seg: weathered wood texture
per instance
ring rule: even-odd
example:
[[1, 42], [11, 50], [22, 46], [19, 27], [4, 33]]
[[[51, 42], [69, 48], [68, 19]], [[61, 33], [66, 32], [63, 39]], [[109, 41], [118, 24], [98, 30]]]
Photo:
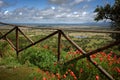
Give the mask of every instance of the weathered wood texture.
[[61, 32], [62, 31], [58, 30], [58, 61], [60, 61], [60, 57], [61, 49]]
[[[90, 61], [96, 68], [100, 70], [100, 72], [104, 74], [105, 76], [111, 80], [114, 80], [114, 78], [104, 69], [98, 64], [93, 63], [96, 62], [89, 57], [91, 56], [87, 56], [88, 61]], [[65, 33], [61, 31], [61, 33], [71, 44], [77, 48], [77, 50], [78, 50], [84, 55], [88, 54], [81, 48], [73, 41], [67, 36], [64, 34]], [[71, 60], [70, 59], [70, 61], [71, 61]], [[67, 63], [68, 63], [68, 62], [67, 61]], [[66, 63], [65, 62], [65, 64], [66, 64]]]
[[19, 52], [19, 36], [18, 31], [18, 27], [16, 27], [16, 50], [17, 58], [19, 53], [18, 50]]
[[[7, 38], [7, 35], [4, 39], [11, 45], [11, 47], [15, 49], [16, 51], [16, 48], [14, 44]], [[0, 32], [2, 36], [3, 36], [3, 33]]]
[[33, 44], [34, 43], [31, 39], [27, 37], [28, 36], [24, 34], [20, 29], [21, 28], [18, 28], [19, 32], [29, 41]]
[[20, 52], [26, 49], [39, 43], [49, 38], [58, 33], [58, 31], [56, 31], [43, 38], [29, 45], [24, 48], [19, 50], [19, 52]]

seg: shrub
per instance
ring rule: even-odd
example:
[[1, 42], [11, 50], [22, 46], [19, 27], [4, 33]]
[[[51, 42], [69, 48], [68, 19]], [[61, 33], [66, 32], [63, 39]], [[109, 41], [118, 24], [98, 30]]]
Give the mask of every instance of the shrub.
[[28, 61], [32, 64], [34, 64], [34, 65], [39, 67], [40, 68], [44, 70], [53, 71], [51, 72], [56, 72], [56, 68], [57, 69], [54, 65], [54, 62], [58, 61], [57, 60], [56, 56], [52, 53], [54, 52], [41, 48], [43, 49], [35, 48], [37, 47], [32, 47], [30, 48], [25, 51], [24, 52], [21, 56], [21, 60], [22, 64], [25, 64], [27, 60]]

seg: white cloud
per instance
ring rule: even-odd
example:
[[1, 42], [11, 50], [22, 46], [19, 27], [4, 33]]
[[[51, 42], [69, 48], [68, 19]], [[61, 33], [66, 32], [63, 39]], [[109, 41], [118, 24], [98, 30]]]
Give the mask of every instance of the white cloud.
[[4, 15], [7, 15], [9, 11], [7, 9], [4, 13]]
[[84, 1], [85, 0], [73, 0], [77, 3], [80, 3]]
[[0, 0], [0, 8], [2, 8], [6, 6], [6, 3], [2, 0]]
[[20, 12], [19, 11], [19, 15], [22, 15], [24, 13]]
[[87, 12], [83, 12], [82, 15], [82, 16], [86, 16]]
[[0, 5], [4, 4], [2, 3], [4, 2], [0, 0]]
[[0, 7], [4, 5], [4, 2], [0, 0]]
[[75, 11], [74, 13], [73, 11], [73, 14], [77, 14], [79, 13]]
[[55, 7], [54, 6], [51, 7], [54, 11]]
[[67, 8], [59, 7], [53, 8], [49, 7], [51, 8], [41, 9], [43, 10], [32, 8], [28, 8], [22, 7], [24, 8], [20, 8], [13, 10], [15, 11], [7, 11], [7, 10], [1, 13], [0, 12], [0, 17], [2, 17], [1, 20], [13, 21], [20, 22], [20, 21], [23, 22], [31, 21], [38, 22], [70, 22], [74, 23], [78, 22], [83, 23], [81, 22], [93, 21], [93, 15], [89, 14], [89, 12], [82, 10], [72, 11], [71, 9]]
[[74, 0], [75, 1], [71, 2], [71, 5], [75, 5], [79, 4], [84, 1], [86, 0]]
[[[26, 21], [30, 22], [28, 21], [38, 22], [36, 21], [41, 22], [79, 22], [83, 23], [81, 22], [93, 21], [93, 17], [92, 12], [90, 15], [88, 10], [87, 12], [87, 8], [89, 8], [89, 6], [87, 4], [82, 6], [80, 9], [75, 9], [75, 6], [85, 1], [93, 1], [91, 0], [49, 0], [49, 2], [51, 5], [50, 4], [48, 8], [41, 9], [31, 8], [26, 7], [18, 8], [14, 9], [16, 10], [11, 11], [5, 10], [7, 11], [0, 12], [0, 20], [12, 21], [19, 22], [28, 22]], [[0, 1], [1, 1], [0, 4], [1, 5], [3, 5], [3, 1], [1, 0]], [[54, 6], [53, 4], [54, 4], [55, 4]], [[56, 7], [56, 5], [56, 3], [57, 5]]]
[[0, 0], [0, 9], [7, 7], [8, 7], [12, 4], [12, 0], [9, 4], [6, 0]]
[[61, 6], [72, 6], [70, 7], [76, 6], [83, 2], [89, 2], [93, 0], [49, 0], [47, 1], [51, 4], [53, 4]]
[[49, 2], [50, 3], [55, 4], [59, 4], [60, 5], [65, 3], [70, 0], [48, 0]]

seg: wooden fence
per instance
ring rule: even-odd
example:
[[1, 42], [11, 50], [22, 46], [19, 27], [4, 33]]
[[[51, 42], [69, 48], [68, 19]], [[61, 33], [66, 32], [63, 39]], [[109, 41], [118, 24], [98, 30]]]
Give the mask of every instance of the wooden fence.
[[[58, 57], [57, 61], [59, 62], [60, 61], [61, 49], [60, 44], [61, 46], [61, 36], [62, 36], [74, 46], [76, 47], [76, 49], [80, 51], [83, 55], [81, 55], [64, 63], [64, 65], [69, 64], [75, 61], [79, 60], [83, 58], [87, 58], [96, 68], [98, 68], [99, 71], [103, 74], [109, 79], [111, 80], [115, 80], [109, 73], [98, 64], [96, 64], [95, 65], [94, 60], [93, 61], [90, 57], [90, 55], [95, 54], [97, 54], [99, 52], [112, 47], [120, 44], [120, 40], [116, 41], [114, 41], [114, 42], [102, 47], [87, 53], [72, 40], [63, 32], [67, 30], [68, 31], [86, 32], [90, 32], [97, 33], [95, 32], [100, 33], [116, 33], [120, 34], [120, 32], [118, 31], [108, 31], [92, 30], [75, 30], [71, 29], [73, 30], [63, 29], [54, 29], [52, 30], [56, 30], [54, 32], [41, 39], [38, 39], [40, 40], [33, 42], [35, 41], [33, 41], [24, 34], [26, 33], [22, 33], [24, 32], [19, 28], [22, 27], [27, 27], [25, 26], [20, 26], [11, 24], [1, 23], [0, 21], [0, 24], [12, 26], [14, 26], [14, 28], [10, 30], [6, 33], [4, 35], [1, 31], [0, 33], [2, 36], [1, 35], [0, 39], [5, 39], [11, 46], [16, 52], [18, 58], [19, 53], [22, 51], [26, 50], [27, 48], [31, 48], [30, 47], [35, 45], [55, 35], [56, 34], [58, 34], [58, 48], [57, 46]], [[25, 47], [20, 49], [19, 46], [19, 34], [17, 33], [21, 33], [24, 37], [25, 38], [30, 42], [32, 43], [30, 44], [29, 45]], [[7, 35], [11, 33], [13, 31], [15, 31], [16, 41], [15, 39], [16, 43], [15, 46], [9, 39], [8, 37], [7, 39]], [[52, 28], [46, 28], [48, 29], [52, 29]], [[28, 28], [32, 28], [34, 27], [30, 27]]]

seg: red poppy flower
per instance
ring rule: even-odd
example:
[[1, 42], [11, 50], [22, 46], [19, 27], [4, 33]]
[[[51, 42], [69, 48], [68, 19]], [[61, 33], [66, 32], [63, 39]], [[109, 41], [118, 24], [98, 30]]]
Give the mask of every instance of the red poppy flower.
[[80, 67], [80, 73], [84, 72], [83, 71], [82, 67], [81, 69]]
[[36, 80], [36, 77], [34, 77], [34, 80]]
[[99, 58], [100, 60], [101, 63], [103, 60], [103, 58], [102, 57]]
[[97, 75], [95, 76], [96, 80], [99, 80], [99, 76]]
[[120, 68], [116, 67], [117, 72], [120, 73]]
[[43, 79], [43, 80], [47, 80], [44, 76]]
[[60, 79], [60, 74], [58, 73], [56, 73], [57, 78]]
[[91, 55], [91, 58], [96, 58], [96, 57], [95, 53], [94, 55]]
[[76, 77], [73, 71], [71, 71], [70, 74], [71, 76]]
[[66, 78], [66, 75], [64, 73], [63, 78]]

